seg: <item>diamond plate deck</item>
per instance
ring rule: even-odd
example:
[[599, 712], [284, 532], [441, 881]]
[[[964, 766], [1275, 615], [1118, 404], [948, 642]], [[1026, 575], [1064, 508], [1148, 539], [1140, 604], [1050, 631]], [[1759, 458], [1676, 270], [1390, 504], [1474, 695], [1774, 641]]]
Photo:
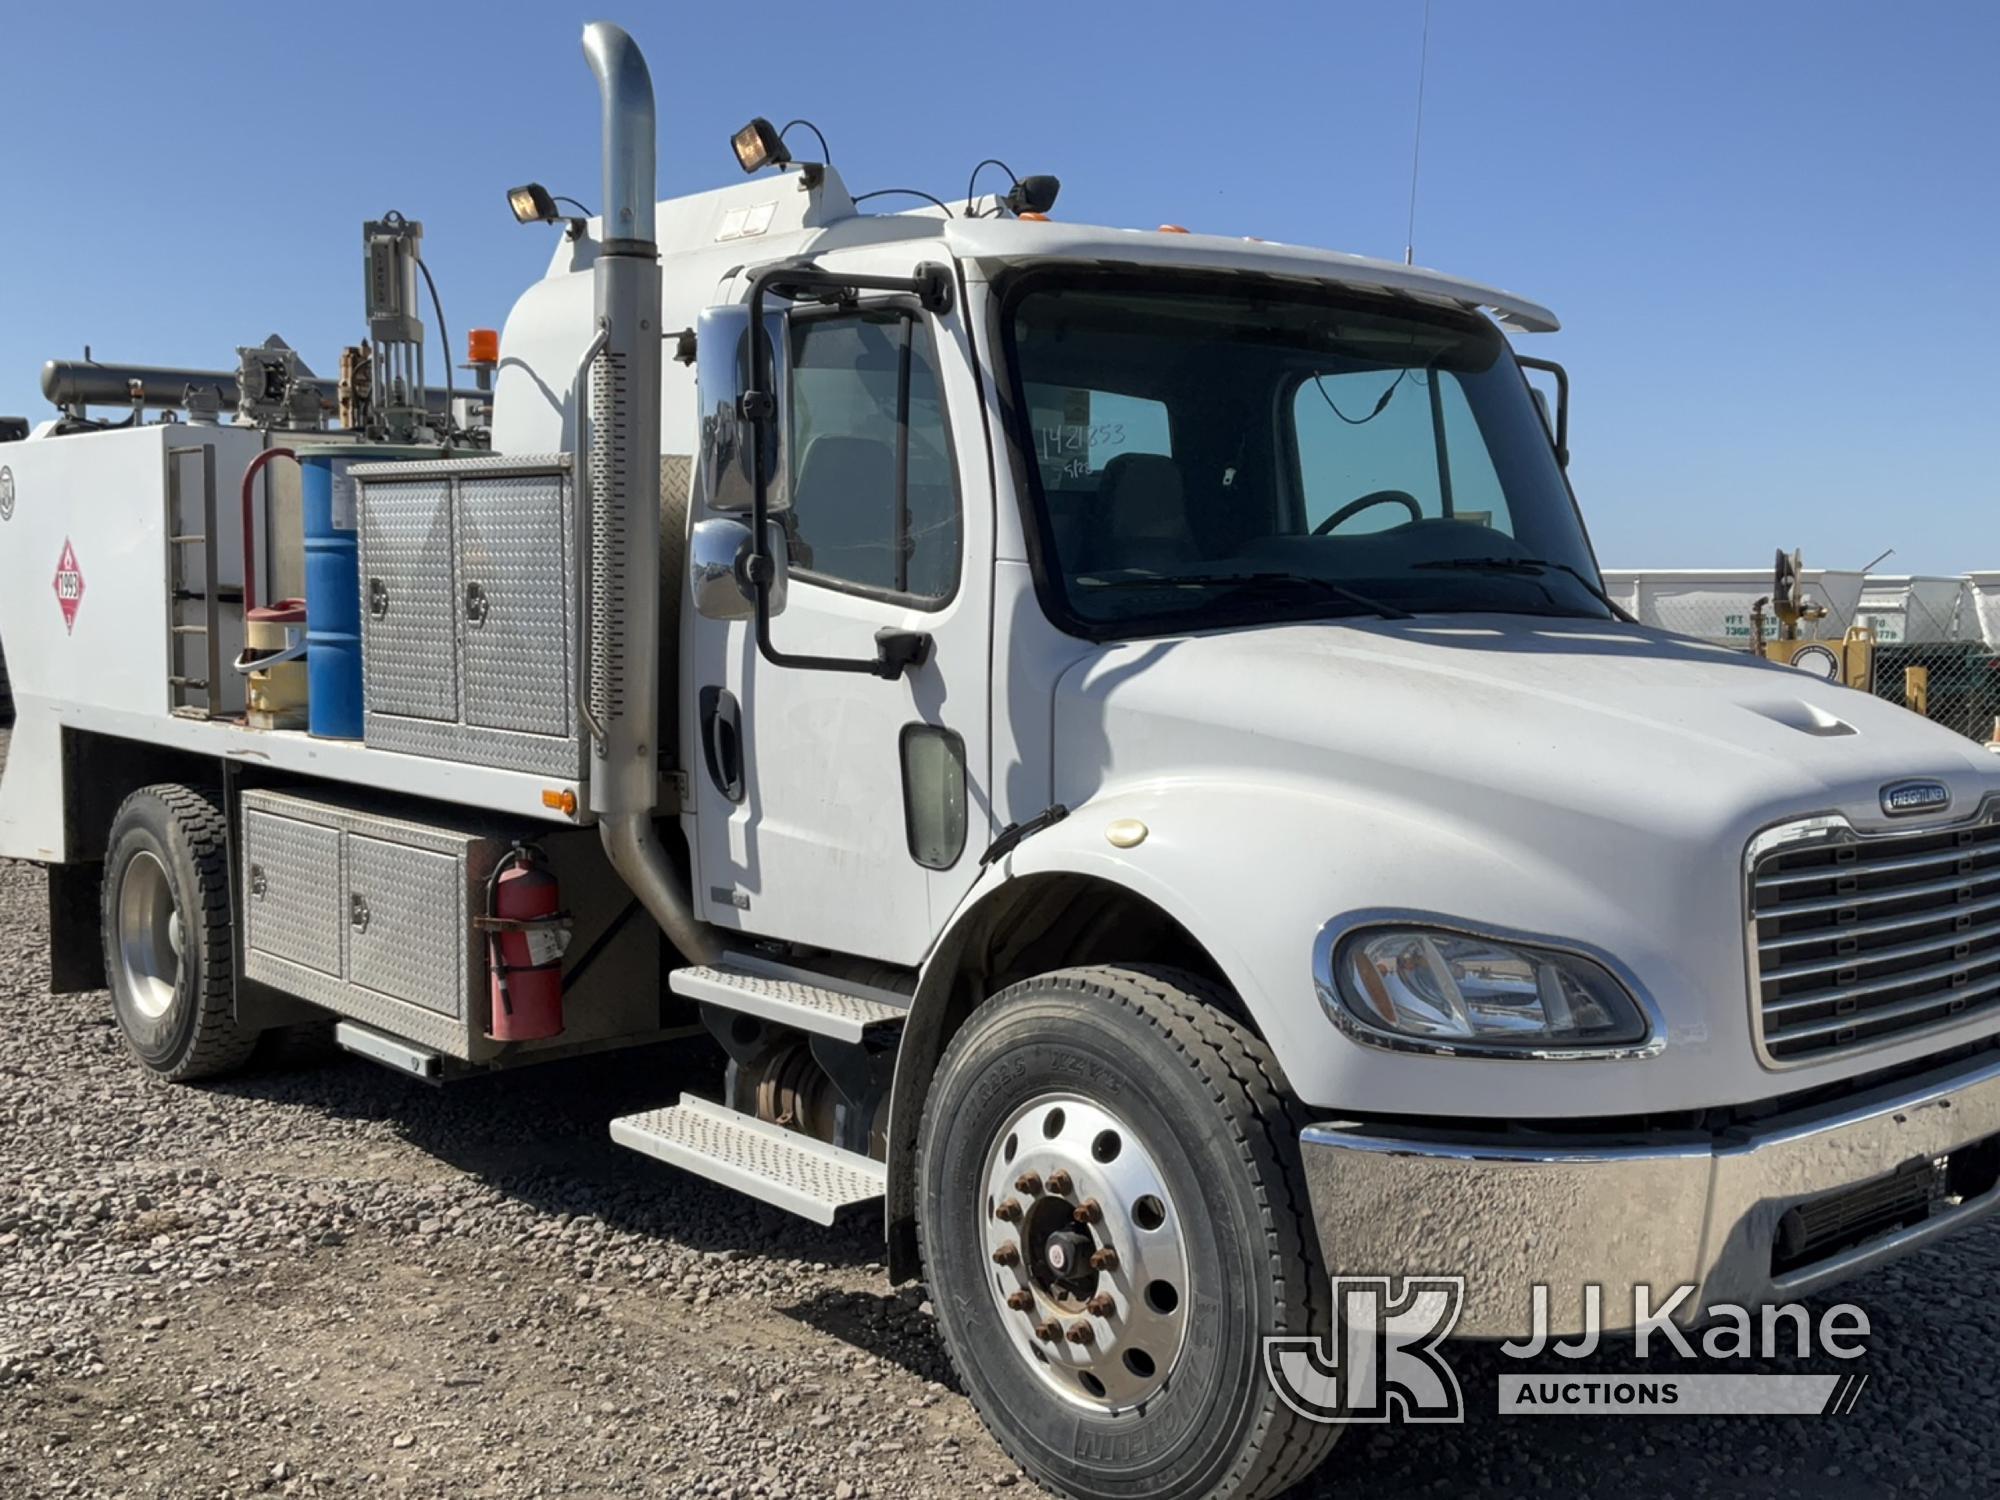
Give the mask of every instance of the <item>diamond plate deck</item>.
[[849, 1042], [860, 1042], [873, 1030], [898, 1025], [905, 1019], [908, 1001], [892, 992], [847, 984], [809, 971], [773, 969], [766, 973], [725, 965], [718, 967], [697, 966], [675, 970], [668, 977], [674, 994], [755, 1016], [769, 1022]]
[[610, 1131], [613, 1141], [822, 1224], [831, 1224], [841, 1208], [877, 1199], [885, 1193], [886, 1164], [740, 1114], [693, 1095], [683, 1095], [678, 1105], [611, 1120]]

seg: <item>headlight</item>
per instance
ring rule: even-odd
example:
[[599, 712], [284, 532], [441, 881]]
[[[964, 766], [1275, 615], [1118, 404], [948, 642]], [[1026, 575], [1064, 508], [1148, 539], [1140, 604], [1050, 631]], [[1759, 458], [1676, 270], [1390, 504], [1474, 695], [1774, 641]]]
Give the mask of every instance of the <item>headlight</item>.
[[1353, 933], [1334, 954], [1340, 1003], [1365, 1026], [1437, 1043], [1530, 1048], [1632, 1044], [1644, 1040], [1649, 1026], [1634, 1000], [1603, 966], [1575, 954], [1436, 929], [1376, 929]]

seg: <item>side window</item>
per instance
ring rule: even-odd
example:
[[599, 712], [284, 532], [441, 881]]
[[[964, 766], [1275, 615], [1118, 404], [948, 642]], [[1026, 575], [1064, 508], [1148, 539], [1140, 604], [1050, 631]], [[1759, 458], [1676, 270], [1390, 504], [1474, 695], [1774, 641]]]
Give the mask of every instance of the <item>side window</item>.
[[797, 320], [793, 325], [789, 444], [792, 506], [787, 522], [794, 566], [807, 575], [929, 601], [951, 595], [959, 574], [959, 504], [931, 331], [927, 324], [897, 310]]
[[[1350, 503], [1386, 490], [1410, 496], [1422, 518], [1451, 517], [1512, 532], [1504, 493], [1460, 382], [1451, 372], [1410, 368], [1322, 374], [1303, 381], [1293, 400], [1293, 414], [1306, 526], [1311, 531]], [[1347, 535], [1387, 529], [1415, 519], [1407, 503], [1385, 501], [1356, 512], [1335, 529]], [[1441, 471], [1450, 478], [1450, 505], [1445, 503]], [[1446, 461], [1439, 463], [1440, 432]]]

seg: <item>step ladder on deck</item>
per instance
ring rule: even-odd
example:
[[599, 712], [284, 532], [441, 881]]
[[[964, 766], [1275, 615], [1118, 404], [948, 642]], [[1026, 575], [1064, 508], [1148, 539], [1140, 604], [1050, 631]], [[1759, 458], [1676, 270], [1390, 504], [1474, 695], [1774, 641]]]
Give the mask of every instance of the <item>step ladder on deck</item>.
[[[170, 711], [177, 716], [211, 720], [241, 710], [242, 680], [224, 666], [223, 653], [224, 605], [232, 606], [240, 616], [243, 596], [240, 586], [222, 586], [218, 580], [218, 527], [215, 449], [208, 444], [169, 447], [166, 451], [165, 522], [169, 601], [169, 650], [168, 679]], [[188, 469], [196, 471], [191, 483]]]
[[[613, 1119], [609, 1127], [613, 1141], [822, 1224], [831, 1224], [841, 1209], [882, 1198], [886, 1188], [886, 1165], [880, 1161], [692, 1095], [683, 1095], [678, 1104]], [[714, 966], [685, 967], [669, 975], [670, 989], [684, 998], [836, 1042], [858, 1045], [887, 1039], [906, 1017], [908, 996], [742, 955], [730, 955]]]

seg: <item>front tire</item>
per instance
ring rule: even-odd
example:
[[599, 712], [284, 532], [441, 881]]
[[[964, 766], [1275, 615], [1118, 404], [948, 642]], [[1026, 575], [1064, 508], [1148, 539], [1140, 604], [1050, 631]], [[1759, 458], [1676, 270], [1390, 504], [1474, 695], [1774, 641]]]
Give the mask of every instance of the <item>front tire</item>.
[[1263, 1375], [1264, 1338], [1327, 1333], [1330, 1308], [1297, 1156], [1299, 1124], [1276, 1062], [1265, 1045], [1225, 1011], [1226, 994], [1193, 975], [1163, 969], [1103, 967], [1060, 971], [1015, 985], [979, 1007], [952, 1041], [932, 1085], [919, 1141], [919, 1232], [927, 1278], [951, 1360], [986, 1423], [1013, 1458], [1045, 1486], [1087, 1500], [1182, 1500], [1273, 1495], [1304, 1478], [1323, 1459], [1338, 1429], [1303, 1420], [1280, 1400]]
[[240, 1067], [252, 1054], [258, 1035], [238, 1028], [234, 1016], [232, 928], [224, 814], [213, 793], [164, 783], [136, 790], [120, 807], [110, 830], [102, 891], [102, 922], [106, 972], [116, 1018], [130, 1050], [148, 1071], [171, 1082], [218, 1076]]

